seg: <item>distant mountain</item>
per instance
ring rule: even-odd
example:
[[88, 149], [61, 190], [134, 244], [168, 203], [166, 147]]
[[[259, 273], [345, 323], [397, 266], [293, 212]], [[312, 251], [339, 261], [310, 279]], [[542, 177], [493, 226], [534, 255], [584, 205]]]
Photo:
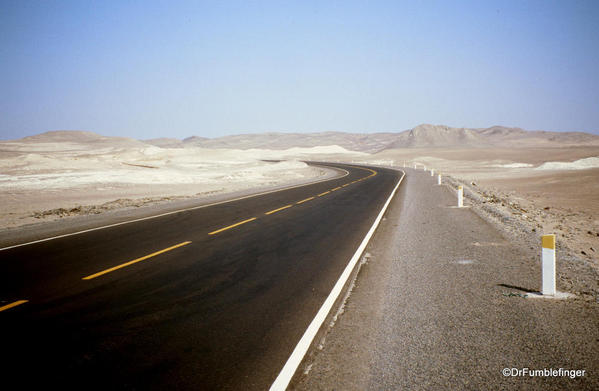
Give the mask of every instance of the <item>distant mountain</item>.
[[462, 128], [454, 128], [442, 125], [438, 125], [422, 124], [410, 130], [399, 133], [394, 141], [388, 145], [385, 149], [402, 148], [431, 147], [452, 147], [459, 146], [464, 147], [485, 146], [489, 146], [490, 143], [485, 136], [480, 134], [478, 130]]
[[88, 131], [62, 130], [56, 131], [49, 131], [39, 134], [22, 138], [20, 141], [27, 142], [38, 142], [42, 143], [53, 142], [96, 142], [111, 139], [111, 137], [102, 136], [96, 133]]
[[479, 134], [486, 137], [497, 138], [506, 138], [518, 136], [525, 136], [528, 132], [524, 130], [519, 128], [509, 128], [501, 126], [494, 126], [484, 129], [478, 129]]
[[180, 148], [184, 145], [182, 141], [178, 139], [172, 138], [155, 138], [153, 139], [141, 140], [145, 143], [155, 146], [163, 148]]
[[197, 146], [207, 148], [255, 149], [273, 149], [277, 150], [295, 147], [310, 147], [328, 145], [338, 145], [348, 150], [363, 152], [374, 153], [388, 149], [405, 148], [428, 148], [457, 147], [475, 148], [488, 147], [549, 146], [592, 144], [599, 145], [599, 136], [586, 133], [560, 132], [528, 131], [518, 128], [513, 128], [498, 126], [483, 129], [469, 128], [455, 128], [443, 125], [421, 124], [412, 129], [396, 133], [390, 132], [365, 134], [337, 132], [305, 133], [279, 133], [273, 132], [257, 134], [250, 134], [227, 136], [211, 139], [194, 137], [183, 140], [184, 146]]
[[25, 137], [17, 140], [8, 140], [3, 143], [40, 144], [48, 144], [67, 143], [85, 146], [92, 146], [98, 148], [115, 147], [120, 148], [148, 146], [143, 142], [132, 138], [122, 137], [117, 137], [103, 136], [93, 132], [85, 131], [59, 130], [61, 131], [49, 131], [37, 135]]
[[270, 132], [258, 134], [249, 134], [226, 136], [212, 139], [192, 138], [183, 139], [184, 146], [198, 146], [206, 148], [254, 149], [262, 149], [281, 150], [293, 147], [299, 147], [308, 148], [318, 146], [338, 145], [348, 150], [367, 152], [375, 152], [385, 148], [397, 134], [390, 133], [361, 134], [338, 132], [302, 133], [287, 133]]
[[183, 143], [189, 146], [190, 145], [195, 145], [200, 144], [207, 141], [210, 141], [210, 139], [205, 137], [192, 136], [184, 139], [183, 138]]
[[92, 132], [72, 131], [55, 131], [12, 141], [41, 143], [50, 142], [67, 142], [100, 146], [143, 146], [151, 145], [166, 148], [182, 148], [197, 147], [215, 149], [261, 149], [282, 150], [296, 147], [301, 148], [310, 148], [320, 146], [339, 146], [350, 151], [374, 153], [389, 149], [408, 148], [473, 148], [496, 147], [508, 148], [527, 147], [556, 147], [568, 145], [599, 145], [599, 135], [579, 132], [562, 132], [528, 131], [522, 129], [497, 126], [482, 129], [470, 128], [455, 128], [443, 125], [421, 124], [412, 129], [401, 132], [369, 133], [369, 134], [334, 132], [304, 133], [284, 133], [272, 132], [256, 134], [244, 134], [212, 138], [193, 136], [180, 140], [172, 138], [163, 138], [140, 141], [128, 138], [101, 136]]

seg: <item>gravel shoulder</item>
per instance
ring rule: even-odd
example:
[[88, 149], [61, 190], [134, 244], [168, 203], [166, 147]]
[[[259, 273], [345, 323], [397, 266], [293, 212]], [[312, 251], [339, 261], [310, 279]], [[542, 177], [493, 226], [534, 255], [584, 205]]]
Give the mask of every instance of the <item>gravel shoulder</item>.
[[[574, 298], [566, 300], [534, 299], [529, 296], [540, 287], [540, 249], [533, 232], [523, 233], [475, 203], [467, 190], [466, 208], [458, 209], [452, 184], [439, 186], [429, 174], [408, 169], [404, 183], [366, 251], [367, 255], [341, 312], [305, 360], [291, 387], [298, 390], [493, 389], [541, 389], [545, 390], [584, 389], [599, 389], [599, 305], [589, 284], [597, 279], [594, 269], [580, 260], [558, 252], [558, 290], [574, 293]], [[556, 369], [586, 370], [582, 377], [504, 377], [503, 368]]]

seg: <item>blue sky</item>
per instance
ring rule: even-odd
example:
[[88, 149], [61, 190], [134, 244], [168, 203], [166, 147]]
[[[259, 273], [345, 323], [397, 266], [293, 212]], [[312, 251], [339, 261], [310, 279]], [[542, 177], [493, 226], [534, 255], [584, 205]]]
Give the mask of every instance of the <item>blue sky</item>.
[[460, 127], [517, 126], [527, 129], [599, 132], [599, 1], [297, 1], [214, 1], [198, 2], [140, 1], [0, 1], [0, 139], [16, 138], [52, 130], [88, 130], [104, 134], [138, 138], [204, 136], [270, 131], [307, 132], [332, 130], [355, 132], [401, 131], [426, 122]]

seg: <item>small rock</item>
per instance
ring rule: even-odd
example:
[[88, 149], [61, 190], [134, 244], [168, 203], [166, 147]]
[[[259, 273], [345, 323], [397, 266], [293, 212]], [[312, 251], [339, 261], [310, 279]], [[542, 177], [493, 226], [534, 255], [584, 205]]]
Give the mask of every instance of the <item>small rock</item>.
[[590, 247], [590, 250], [594, 252], [595, 252], [595, 249], [592, 247]]
[[587, 231], [588, 234], [592, 235], [593, 233], [591, 231]]
[[581, 254], [586, 255], [588, 254], [584, 251], [581, 251]]
[[544, 210], [548, 210], [551, 208], [549, 207], [544, 207]]

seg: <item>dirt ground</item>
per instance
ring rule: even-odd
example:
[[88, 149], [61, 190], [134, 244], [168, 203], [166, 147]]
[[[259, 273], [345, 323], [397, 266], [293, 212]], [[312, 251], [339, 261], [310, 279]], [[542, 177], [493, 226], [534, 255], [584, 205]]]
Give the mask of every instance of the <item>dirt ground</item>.
[[[466, 191], [479, 202], [489, 205], [523, 225], [531, 232], [539, 236], [543, 234], [555, 233], [564, 250], [591, 263], [595, 269], [599, 271], [599, 167], [582, 169], [581, 161], [599, 157], [599, 148], [595, 146], [569, 146], [560, 148], [481, 148], [459, 149], [419, 148], [384, 151], [371, 157], [369, 161], [373, 163], [390, 164], [401, 167], [404, 163], [411, 168], [416, 162], [443, 175], [455, 178], [455, 183], [467, 186]], [[553, 170], [545, 169], [547, 162], [569, 162], [570, 169]]]

